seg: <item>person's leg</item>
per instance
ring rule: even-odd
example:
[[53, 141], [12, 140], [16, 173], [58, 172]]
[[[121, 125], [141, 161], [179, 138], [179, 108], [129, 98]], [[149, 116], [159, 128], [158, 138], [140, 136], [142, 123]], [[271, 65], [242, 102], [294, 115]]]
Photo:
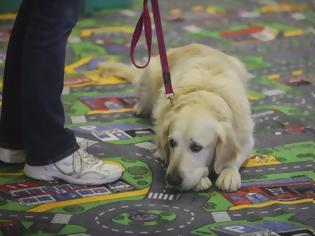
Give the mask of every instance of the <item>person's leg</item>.
[[22, 73], [22, 114], [24, 138], [27, 151], [26, 163], [24, 169], [24, 173], [28, 176], [35, 179], [50, 181], [56, 179], [61, 179], [65, 181], [77, 184], [102, 184], [112, 182], [120, 178], [122, 174], [122, 169], [114, 165], [106, 164], [102, 161], [90, 155], [83, 149], [76, 150], [79, 148], [72, 130], [64, 128], [65, 117], [62, 103], [60, 99], [63, 87], [64, 79], [65, 53], [67, 38], [76, 22], [80, 11], [80, 0], [33, 0], [33, 4], [31, 10], [30, 21], [27, 28], [24, 47]]
[[2, 93], [2, 104], [0, 124], [0, 160], [7, 163], [24, 163], [26, 154], [24, 148], [21, 119], [21, 95], [20, 91], [21, 83], [21, 72], [22, 56], [25, 34], [29, 17], [29, 10], [33, 0], [24, 0], [19, 9], [11, 34], [7, 49], [4, 73], [4, 79]]
[[4, 78], [2, 96], [2, 105], [0, 125], [0, 145], [2, 148], [13, 149], [23, 149], [24, 147], [21, 122], [21, 92], [20, 94], [21, 80], [22, 56], [24, 44], [25, 33], [28, 20], [30, 6], [32, 1], [30, 0], [24, 0], [21, 5], [16, 18], [11, 34], [7, 49], [4, 73]]
[[67, 39], [78, 18], [80, 10], [80, 0], [34, 0], [30, 12], [30, 20], [27, 28], [24, 42], [22, 72], [22, 121], [24, 134], [24, 138], [27, 150], [27, 156], [26, 160], [27, 164], [34, 166], [39, 166], [53, 163], [66, 157], [75, 152], [79, 147], [76, 142], [75, 136], [71, 130], [64, 128], [65, 118], [61, 95], [63, 88], [64, 78], [65, 52]]

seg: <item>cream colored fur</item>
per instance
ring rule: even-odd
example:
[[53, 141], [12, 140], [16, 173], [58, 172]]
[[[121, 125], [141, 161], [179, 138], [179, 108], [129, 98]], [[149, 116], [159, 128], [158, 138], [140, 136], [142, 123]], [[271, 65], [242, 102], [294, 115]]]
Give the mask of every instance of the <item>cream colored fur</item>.
[[[171, 176], [175, 173], [181, 177], [182, 181], [176, 188], [183, 190], [193, 190], [197, 191], [208, 189], [212, 184], [208, 177], [210, 165], [214, 160], [214, 170], [219, 176], [215, 185], [222, 190], [231, 191], [237, 190], [241, 184], [239, 169], [242, 164], [248, 157], [254, 145], [253, 134], [253, 122], [251, 118], [250, 105], [246, 95], [246, 82], [250, 76], [243, 64], [236, 58], [206, 46], [198, 44], [191, 44], [186, 46], [169, 50], [168, 57], [175, 94], [173, 107], [165, 97], [160, 62], [158, 57], [154, 57], [148, 67], [144, 70], [137, 70], [130, 66], [117, 63], [105, 63], [103, 67], [105, 72], [125, 78], [133, 82], [135, 86], [136, 93], [139, 99], [134, 109], [136, 115], [148, 117], [152, 115], [155, 125], [157, 147], [160, 157], [168, 163], [167, 176]], [[201, 150], [195, 153], [191, 150], [193, 145], [202, 146]], [[171, 148], [169, 144], [170, 138], [176, 142], [176, 147]]]

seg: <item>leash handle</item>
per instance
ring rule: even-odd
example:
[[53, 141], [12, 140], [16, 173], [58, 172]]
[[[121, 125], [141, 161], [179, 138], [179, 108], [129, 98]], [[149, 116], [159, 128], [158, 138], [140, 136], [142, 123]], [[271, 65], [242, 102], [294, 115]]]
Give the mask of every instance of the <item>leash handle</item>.
[[[151, 56], [152, 34], [151, 27], [151, 23], [150, 16], [147, 4], [147, 0], [144, 0], [143, 11], [137, 24], [132, 38], [130, 51], [130, 55], [132, 63], [138, 68], [145, 68], [149, 64]], [[163, 81], [166, 95], [172, 104], [174, 93], [171, 81], [171, 77], [169, 67], [166, 50], [163, 31], [162, 26], [160, 12], [158, 2], [158, 0], [151, 0], [153, 14], [155, 25], [158, 44], [160, 59], [163, 75]], [[143, 27], [144, 28], [148, 52], [148, 59], [145, 65], [140, 66], [135, 63], [134, 56], [134, 52], [137, 44], [141, 35]]]
[[158, 0], [151, 0], [152, 7], [155, 25], [157, 38], [159, 51], [160, 59], [161, 64], [163, 73], [163, 80], [165, 88], [165, 91], [166, 95], [174, 94], [171, 82], [171, 77], [169, 67], [166, 50], [164, 39], [164, 36], [162, 26], [160, 13], [159, 9]]
[[[151, 56], [152, 35], [151, 22], [150, 16], [147, 4], [147, 0], [144, 0], [143, 9], [143, 11], [138, 21], [131, 41], [130, 52], [130, 57], [133, 64], [138, 68], [144, 68], [149, 64]], [[134, 57], [135, 49], [141, 36], [142, 32], [143, 28], [144, 29], [148, 53], [148, 57], [147, 62], [143, 65], [138, 65], [135, 61]]]

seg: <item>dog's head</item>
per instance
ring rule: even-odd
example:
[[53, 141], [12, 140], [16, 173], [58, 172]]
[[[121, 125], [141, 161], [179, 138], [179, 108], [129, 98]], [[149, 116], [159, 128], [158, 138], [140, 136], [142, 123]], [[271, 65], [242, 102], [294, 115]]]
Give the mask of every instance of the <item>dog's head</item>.
[[172, 187], [179, 190], [192, 190], [200, 182], [201, 178], [208, 176], [211, 162], [214, 162], [214, 169], [217, 174], [221, 172], [227, 162], [236, 157], [238, 150], [238, 146], [234, 136], [234, 132], [231, 127], [230, 123], [219, 121], [208, 113], [201, 110], [195, 109], [191, 106], [187, 106], [174, 114], [165, 127], [165, 137], [163, 150], [166, 157], [167, 166], [166, 177], [167, 183]]

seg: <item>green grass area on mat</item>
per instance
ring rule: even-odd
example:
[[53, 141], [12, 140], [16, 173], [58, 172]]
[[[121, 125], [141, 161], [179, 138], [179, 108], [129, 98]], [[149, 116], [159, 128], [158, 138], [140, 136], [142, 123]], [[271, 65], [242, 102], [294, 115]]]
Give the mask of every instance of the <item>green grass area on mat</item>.
[[298, 107], [289, 106], [274, 104], [267, 104], [265, 105], [255, 105], [252, 109], [253, 112], [256, 112], [264, 110], [277, 110], [289, 116], [295, 116], [300, 115], [307, 116], [311, 114], [310, 112], [302, 108]]
[[252, 90], [248, 90], [247, 93], [248, 96], [252, 96], [257, 98], [258, 100], [263, 99], [266, 97], [265, 95], [259, 92]]
[[[64, 235], [75, 234], [86, 233], [87, 231], [87, 229], [81, 226], [77, 225], [72, 225], [68, 224], [70, 225], [65, 225], [58, 233], [58, 235]], [[39, 230], [40, 231], [35, 231], [31, 230], [30, 226], [29, 226], [26, 231], [23, 235], [42, 236], [56, 236], [56, 234], [54, 233], [46, 233]]]
[[129, 144], [134, 144], [143, 142], [148, 141], [152, 141], [154, 139], [154, 135], [147, 135], [149, 136], [137, 137], [130, 139], [122, 140], [112, 141], [108, 142], [114, 144], [118, 145]]
[[284, 173], [266, 174], [262, 174], [258, 176], [258, 175], [254, 177], [252, 175], [249, 179], [245, 176], [242, 177], [242, 181], [245, 183], [250, 182], [258, 182], [262, 180], [269, 180], [286, 179], [290, 179], [294, 178], [307, 177], [311, 179], [315, 180], [315, 174], [314, 172], [310, 170], [311, 171], [304, 171], [301, 173], [300, 171], [294, 172]]
[[101, 56], [105, 54], [107, 54], [105, 49], [103, 47], [99, 46], [92, 42], [88, 41], [81, 41], [83, 42], [74, 43], [70, 44], [70, 46], [73, 50], [76, 57], [77, 58], [81, 58], [93, 55], [96, 56]]
[[220, 211], [224, 211], [228, 209], [234, 205], [231, 203], [223, 196], [217, 191], [216, 191], [214, 186], [212, 186], [210, 190], [208, 192], [204, 193], [200, 193], [197, 195], [201, 196], [209, 198], [208, 199], [207, 203], [206, 203], [202, 206], [205, 211], [209, 212]]
[[240, 56], [240, 58], [246, 66], [247, 69], [249, 70], [265, 68], [269, 68], [273, 65], [272, 64], [264, 60], [262, 56], [252, 55], [242, 55], [244, 56]]
[[258, 84], [266, 86], [267, 89], [277, 89], [281, 90], [285, 92], [293, 92], [291, 87], [287, 85], [274, 81], [270, 80], [265, 76], [259, 76], [261, 77], [256, 77], [250, 81], [252, 82], [250, 83]]
[[126, 170], [123, 174], [123, 179], [125, 180], [137, 189], [142, 189], [150, 186], [152, 182], [152, 173], [150, 169], [146, 163], [138, 160], [128, 160], [121, 158], [117, 157], [119, 158], [112, 158], [112, 160], [119, 163], [124, 166]]
[[306, 141], [304, 142], [295, 143], [291, 144], [288, 144], [281, 146], [269, 148], [256, 149], [254, 152], [255, 154], [259, 154], [275, 156], [277, 159], [281, 157], [281, 163], [290, 163], [308, 161], [314, 161], [315, 159], [315, 152], [314, 154], [315, 146], [315, 142], [311, 141]]
[[1, 198], [0, 199], [0, 210], [7, 211], [11, 211], [13, 210], [17, 212], [23, 212], [28, 210], [32, 208], [33, 207], [28, 206], [12, 201]]

